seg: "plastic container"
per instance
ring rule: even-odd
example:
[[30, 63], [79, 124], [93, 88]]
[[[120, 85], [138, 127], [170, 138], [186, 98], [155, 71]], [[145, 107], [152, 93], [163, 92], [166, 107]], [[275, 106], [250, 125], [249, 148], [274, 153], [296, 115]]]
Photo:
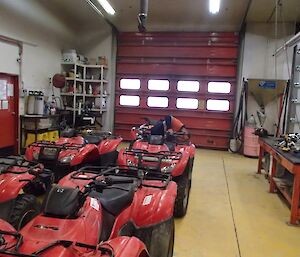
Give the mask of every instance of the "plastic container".
[[[32, 133], [28, 133], [27, 136], [25, 146], [26, 147], [31, 144], [37, 141], [43, 141], [44, 136], [43, 134], [45, 133], [41, 133], [36, 135]], [[37, 135], [37, 140], [35, 140], [35, 139]]]
[[56, 131], [49, 131], [48, 133], [48, 137], [49, 141], [55, 141], [59, 139], [59, 134], [58, 130], [54, 130]]
[[244, 155], [250, 157], [258, 157], [259, 155], [259, 149], [258, 136], [254, 134], [255, 130], [256, 129], [252, 126], [245, 126], [244, 131]]
[[43, 115], [44, 113], [44, 96], [42, 92], [38, 92], [35, 97], [35, 105], [34, 103], [35, 108], [33, 109], [35, 109], [34, 113], [38, 115]]
[[35, 113], [35, 98], [34, 91], [29, 91], [29, 94], [27, 104], [27, 114], [32, 115]]

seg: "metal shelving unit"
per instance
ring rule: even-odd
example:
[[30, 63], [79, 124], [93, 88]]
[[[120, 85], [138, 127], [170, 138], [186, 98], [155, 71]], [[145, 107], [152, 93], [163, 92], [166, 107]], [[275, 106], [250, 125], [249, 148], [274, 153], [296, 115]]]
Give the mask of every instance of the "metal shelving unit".
[[[79, 110], [79, 102], [81, 101], [83, 106], [87, 101], [94, 103], [94, 107], [90, 111], [96, 112], [100, 117], [106, 110], [106, 103], [108, 96], [106, 87], [108, 82], [105, 78], [106, 76], [107, 66], [103, 65], [88, 65], [76, 63], [62, 63], [62, 72], [68, 72], [72, 71], [74, 73], [74, 77], [66, 76], [66, 86], [61, 91], [61, 95], [66, 106], [66, 110], [73, 111], [73, 124], [75, 124], [76, 116]], [[88, 88], [90, 84], [93, 87], [99, 87], [97, 94], [92, 94], [88, 93]], [[71, 92], [67, 90], [71, 86]], [[78, 90], [81, 86], [82, 90]]]

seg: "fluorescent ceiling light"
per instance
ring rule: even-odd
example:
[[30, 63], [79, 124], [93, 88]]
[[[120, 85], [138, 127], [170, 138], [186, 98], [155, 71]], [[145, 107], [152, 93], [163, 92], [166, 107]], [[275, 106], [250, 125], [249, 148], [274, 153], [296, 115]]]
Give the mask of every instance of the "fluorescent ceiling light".
[[106, 12], [111, 15], [114, 15], [115, 14], [115, 10], [113, 8], [107, 0], [98, 0], [98, 1]]
[[220, 8], [220, 0], [209, 0], [209, 11], [213, 14], [215, 14], [219, 12]]

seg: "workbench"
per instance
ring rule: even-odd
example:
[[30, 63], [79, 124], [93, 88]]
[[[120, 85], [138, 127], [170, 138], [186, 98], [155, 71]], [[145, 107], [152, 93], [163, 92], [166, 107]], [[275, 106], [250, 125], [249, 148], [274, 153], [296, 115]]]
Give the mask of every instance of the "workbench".
[[[259, 154], [258, 169], [257, 173], [261, 174], [262, 166], [262, 160], [265, 153], [269, 153], [272, 161], [271, 170], [269, 175], [269, 179], [270, 185], [269, 192], [273, 193], [279, 190], [287, 201], [288, 201], [291, 207], [290, 224], [297, 225], [299, 224], [300, 214], [299, 202], [300, 182], [300, 158], [296, 157], [292, 152], [285, 152], [275, 145], [279, 140], [272, 138], [260, 138], [259, 141], [260, 149]], [[282, 165], [289, 172], [294, 175], [293, 186], [292, 195], [286, 190], [285, 186], [280, 183], [280, 179], [277, 179], [275, 176], [278, 164]]]

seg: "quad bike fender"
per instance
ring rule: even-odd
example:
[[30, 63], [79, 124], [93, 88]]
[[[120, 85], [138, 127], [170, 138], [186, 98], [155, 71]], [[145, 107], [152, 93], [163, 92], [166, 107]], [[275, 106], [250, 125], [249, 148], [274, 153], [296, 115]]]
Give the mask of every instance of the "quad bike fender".
[[[4, 220], [0, 219], [0, 229], [1, 231], [12, 232], [17, 232], [14, 227]], [[4, 235], [4, 234], [2, 235], [4, 239], [6, 244], [7, 244], [6, 247], [14, 246], [15, 245], [17, 241], [14, 237], [8, 235]]]
[[34, 154], [33, 156], [34, 152], [35, 152], [39, 153], [40, 149], [40, 147], [29, 146], [26, 148], [25, 155], [25, 159], [29, 161], [35, 161]]
[[125, 154], [126, 148], [122, 148], [119, 152], [117, 162], [118, 165], [127, 165], [127, 157], [129, 157], [129, 156]]
[[143, 257], [149, 257], [149, 255], [144, 244], [137, 238], [135, 237], [129, 237], [121, 236], [123, 237], [118, 237], [102, 244], [101, 243], [101, 247], [108, 247], [109, 250], [109, 246], [113, 249], [115, 257], [124, 257], [122, 256], [131, 257], [140, 257], [143, 252]]
[[[20, 249], [26, 252], [33, 252], [40, 249], [48, 244], [57, 240], [66, 240], [76, 242], [81, 242], [87, 244], [94, 245], [98, 245], [99, 236], [101, 229], [102, 212], [100, 203], [96, 204], [95, 202], [95, 198], [88, 197], [81, 210], [80, 210], [76, 219], [64, 219], [45, 216], [41, 214], [36, 217], [24, 226], [22, 230], [22, 234], [26, 240]], [[49, 256], [62, 256], [57, 253]], [[39, 244], [35, 243], [39, 241]]]
[[94, 161], [98, 158], [99, 158], [99, 152], [97, 146], [93, 144], [88, 144], [79, 150], [79, 151], [75, 156], [70, 163], [70, 166], [76, 166], [81, 164], [85, 162]]
[[26, 173], [18, 175], [12, 174], [5, 174], [0, 176], [0, 202], [4, 202], [13, 199], [15, 199], [18, 195], [22, 188], [32, 180], [34, 179], [34, 176], [30, 174]]
[[117, 237], [122, 227], [129, 222], [132, 222], [136, 228], [153, 226], [167, 220], [171, 219], [173, 215], [175, 200], [177, 192], [177, 186], [175, 182], [171, 181], [166, 189], [162, 189], [150, 187], [142, 187], [142, 189], [137, 191], [134, 197], [132, 204], [128, 207], [117, 217], [114, 225], [112, 231], [110, 238]]
[[186, 151], [182, 151], [182, 156], [180, 160], [178, 162], [173, 169], [171, 174], [172, 174], [173, 177], [181, 176], [185, 171], [188, 164], [189, 158], [189, 153]]
[[102, 155], [110, 152], [116, 151], [118, 147], [123, 139], [120, 136], [119, 138], [109, 139], [102, 140], [98, 146], [99, 153]]
[[180, 145], [176, 146], [176, 150], [177, 152], [180, 151], [185, 151], [189, 153], [190, 158], [194, 158], [195, 154], [195, 151], [196, 149], [194, 144], [189, 144], [191, 145]]

